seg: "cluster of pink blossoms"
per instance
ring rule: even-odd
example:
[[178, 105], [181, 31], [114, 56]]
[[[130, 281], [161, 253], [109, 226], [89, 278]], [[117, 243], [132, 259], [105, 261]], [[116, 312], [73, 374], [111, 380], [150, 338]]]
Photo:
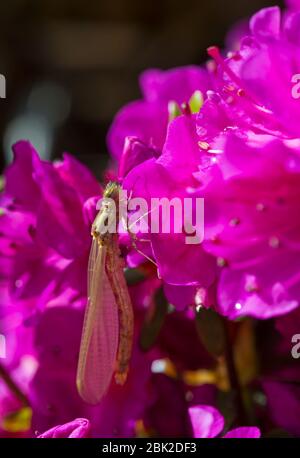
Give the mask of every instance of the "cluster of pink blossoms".
[[[0, 383], [0, 430], [2, 436], [13, 435], [52, 437], [131, 437], [135, 436], [256, 437], [280, 429], [287, 434], [300, 435], [300, 366], [290, 353], [292, 336], [300, 332], [300, 126], [300, 100], [293, 97], [293, 76], [300, 73], [300, 2], [290, 1], [284, 13], [277, 7], [262, 9], [250, 19], [247, 35], [239, 37], [239, 49], [222, 54], [215, 46], [207, 50], [211, 59], [204, 67], [190, 66], [166, 71], [150, 70], [143, 73], [140, 81], [143, 98], [124, 107], [117, 115], [108, 134], [108, 146], [119, 172], [115, 174], [132, 197], [205, 198], [205, 231], [203, 244], [191, 245], [185, 244], [185, 234], [149, 234], [149, 244], [138, 239], [137, 246], [157, 264], [159, 274], [132, 248], [128, 237], [120, 237], [121, 248], [127, 258], [129, 285], [135, 316], [135, 340], [128, 380], [123, 387], [113, 384], [101, 403], [94, 408], [85, 404], [76, 392], [75, 379], [83, 315], [87, 298], [86, 272], [90, 245], [90, 230], [101, 188], [91, 172], [69, 155], [54, 164], [42, 161], [30, 143], [22, 141], [14, 146], [14, 161], [6, 170], [4, 191], [1, 196], [1, 285], [0, 331], [6, 338], [7, 358], [0, 363], [12, 383]], [[200, 309], [214, 311], [211, 321], [203, 322], [215, 329], [218, 315], [225, 323], [231, 355], [213, 352], [203, 339]], [[20, 419], [26, 409], [31, 411], [26, 426]], [[228, 409], [230, 390], [234, 391], [236, 403]], [[240, 401], [246, 396], [249, 402], [243, 408]], [[229, 357], [236, 365], [234, 378]], [[241, 382], [232, 385], [236, 377]]]

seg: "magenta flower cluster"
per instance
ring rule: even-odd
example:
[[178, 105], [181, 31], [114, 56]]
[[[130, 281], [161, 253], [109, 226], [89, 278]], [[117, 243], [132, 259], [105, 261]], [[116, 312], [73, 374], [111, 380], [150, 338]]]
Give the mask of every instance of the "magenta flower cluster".
[[[76, 437], [133, 437], [137, 436], [202, 437], [258, 437], [271, 434], [300, 435], [300, 365], [291, 355], [291, 337], [300, 332], [300, 126], [300, 100], [294, 96], [293, 76], [300, 73], [300, 2], [289, 0], [285, 12], [274, 6], [257, 12], [246, 25], [233, 34], [239, 45], [222, 52], [215, 46], [208, 49], [209, 59], [205, 65], [183, 67], [166, 71], [148, 70], [141, 75], [140, 82], [143, 98], [126, 106], [116, 115], [108, 134], [108, 144], [113, 164], [111, 173], [133, 197], [142, 197], [147, 201], [154, 197], [204, 198], [205, 208], [204, 242], [197, 245], [185, 244], [185, 234], [148, 234], [148, 243], [137, 233], [137, 253], [127, 235], [120, 236], [120, 247], [127, 261], [127, 272], [139, 278], [129, 283], [135, 317], [135, 337], [128, 379], [124, 386], [112, 385], [100, 404], [92, 407], [82, 402], [76, 390], [75, 379], [83, 315], [87, 299], [86, 273], [90, 246], [90, 228], [102, 190], [92, 173], [67, 153], [57, 164], [42, 161], [30, 143], [22, 140], [14, 146], [14, 160], [5, 173], [5, 187], [1, 197], [0, 269], [1, 273], [0, 331], [6, 338], [7, 358], [0, 361], [0, 432], [1, 436]], [[215, 330], [221, 327], [226, 335], [224, 348], [214, 350], [223, 339]], [[140, 250], [155, 261], [157, 270], [141, 255]], [[2, 370], [8, 376], [1, 381]]]

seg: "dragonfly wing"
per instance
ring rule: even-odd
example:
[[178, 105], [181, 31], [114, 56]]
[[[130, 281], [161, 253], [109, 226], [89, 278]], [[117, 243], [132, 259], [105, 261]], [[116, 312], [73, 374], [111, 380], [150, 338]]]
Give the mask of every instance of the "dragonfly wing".
[[105, 247], [99, 245], [97, 241], [93, 239], [90, 255], [88, 273], [88, 301], [84, 321], [80, 349], [79, 360], [77, 374], [77, 384], [78, 390], [82, 398], [87, 402], [93, 404], [99, 403], [107, 390], [110, 384], [115, 367], [118, 345], [119, 324], [118, 309], [111, 286], [106, 274], [105, 265], [107, 252]]

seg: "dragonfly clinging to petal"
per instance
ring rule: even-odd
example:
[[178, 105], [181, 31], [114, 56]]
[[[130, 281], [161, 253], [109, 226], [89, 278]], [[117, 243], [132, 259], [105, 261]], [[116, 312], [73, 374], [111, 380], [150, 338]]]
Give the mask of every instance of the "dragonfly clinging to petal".
[[132, 346], [133, 332], [133, 310], [123, 270], [124, 262], [119, 251], [117, 230], [118, 222], [118, 205], [120, 185], [116, 183], [109, 183], [104, 192], [101, 208], [92, 226], [92, 244], [90, 254], [88, 270], [88, 301], [84, 319], [77, 374], [77, 387], [82, 398], [87, 402], [93, 404], [99, 403], [110, 385], [113, 374], [115, 373], [116, 382], [122, 384], [126, 381]]

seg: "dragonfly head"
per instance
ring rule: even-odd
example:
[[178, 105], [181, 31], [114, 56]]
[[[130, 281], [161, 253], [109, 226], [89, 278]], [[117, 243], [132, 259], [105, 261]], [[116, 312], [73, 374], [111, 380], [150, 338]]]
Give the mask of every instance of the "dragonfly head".
[[121, 190], [121, 186], [120, 183], [112, 181], [107, 184], [103, 194], [104, 199], [107, 198], [113, 199], [113, 200], [117, 202], [119, 199], [119, 195]]
[[117, 232], [117, 225], [119, 208], [119, 194], [121, 190], [120, 184], [115, 182], [109, 182], [104, 191], [100, 209], [93, 223], [91, 231], [92, 236], [100, 241], [105, 242], [112, 234]]

